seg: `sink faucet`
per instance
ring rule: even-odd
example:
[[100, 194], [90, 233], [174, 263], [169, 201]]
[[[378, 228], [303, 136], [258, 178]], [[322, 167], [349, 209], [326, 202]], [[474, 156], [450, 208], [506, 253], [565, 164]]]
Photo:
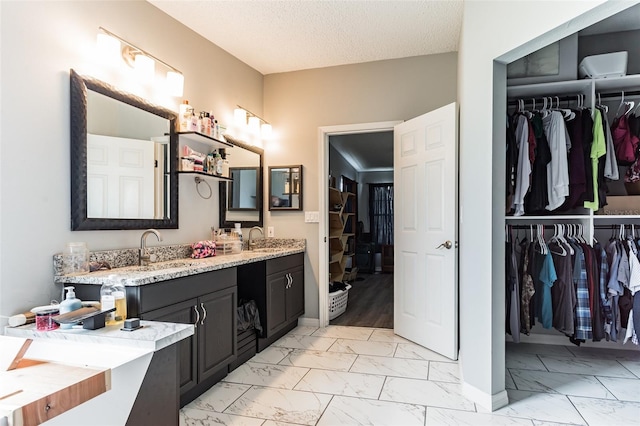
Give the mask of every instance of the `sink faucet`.
[[254, 247], [256, 243], [254, 242], [252, 238], [252, 234], [254, 230], [258, 230], [262, 235], [264, 239], [264, 232], [262, 228], [258, 226], [255, 226], [251, 228], [249, 232], [248, 242], [249, 250], [252, 250]]
[[153, 234], [157, 237], [158, 241], [162, 241], [162, 237], [159, 231], [153, 229], [149, 229], [144, 231], [141, 237], [139, 252], [139, 266], [145, 266], [149, 264], [152, 260], [150, 255], [148, 254], [146, 244], [146, 239], [149, 234]]

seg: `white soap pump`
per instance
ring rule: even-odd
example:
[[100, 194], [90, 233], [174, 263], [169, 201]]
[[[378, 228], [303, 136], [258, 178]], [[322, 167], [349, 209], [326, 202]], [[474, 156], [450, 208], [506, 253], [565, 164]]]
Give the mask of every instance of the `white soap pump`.
[[[78, 309], [82, 308], [82, 303], [80, 299], [76, 298], [73, 286], [68, 286], [63, 289], [67, 291], [65, 300], [62, 301], [59, 305], [59, 313], [63, 314], [74, 311]], [[61, 328], [71, 328], [73, 324], [61, 324]]]

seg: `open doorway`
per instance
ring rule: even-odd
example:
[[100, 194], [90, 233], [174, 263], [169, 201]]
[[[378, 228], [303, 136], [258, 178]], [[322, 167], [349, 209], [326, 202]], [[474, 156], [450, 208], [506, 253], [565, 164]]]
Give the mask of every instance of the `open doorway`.
[[[393, 328], [393, 253], [391, 249], [393, 238], [393, 200], [392, 196], [393, 174], [393, 127], [397, 122], [327, 127], [321, 129], [324, 135], [324, 160], [320, 158], [325, 176], [321, 193], [325, 194], [325, 207], [321, 207], [321, 213], [326, 212], [326, 228], [320, 230], [322, 237], [327, 236], [326, 261], [321, 260], [320, 289], [320, 324], [344, 325], [383, 328]], [[386, 189], [388, 210], [387, 215], [391, 220], [385, 230], [386, 239], [379, 244], [372, 236], [370, 188], [383, 184]], [[330, 295], [330, 282], [344, 283], [349, 286], [344, 312], [336, 315], [330, 303], [335, 303], [335, 294]], [[331, 221], [340, 216], [340, 238], [332, 228]], [[383, 272], [383, 244], [387, 247], [386, 267]], [[337, 194], [341, 194], [340, 202], [335, 203]], [[321, 276], [326, 273], [326, 282]]]
[[[329, 296], [330, 324], [335, 325], [386, 328], [393, 329], [393, 131], [334, 135], [329, 136], [329, 166], [330, 256], [329, 265], [330, 273]], [[330, 221], [338, 210], [340, 221]], [[338, 192], [340, 196], [339, 202], [332, 202], [332, 194], [336, 200]], [[331, 251], [332, 246], [341, 251]], [[335, 233], [332, 223], [336, 224]], [[337, 232], [341, 227], [342, 233]]]

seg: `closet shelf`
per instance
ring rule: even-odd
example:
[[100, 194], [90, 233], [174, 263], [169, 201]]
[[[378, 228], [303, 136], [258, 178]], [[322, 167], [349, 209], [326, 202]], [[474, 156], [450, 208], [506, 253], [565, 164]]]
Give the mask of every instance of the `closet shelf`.
[[525, 98], [523, 99], [554, 95], [589, 94], [604, 92], [603, 93], [618, 91], [627, 90], [631, 87], [636, 87], [640, 86], [640, 74], [635, 74], [622, 77], [594, 79], [575, 80], [545, 83], [532, 84], [507, 87], [507, 95], [508, 99]]
[[538, 223], [540, 222], [562, 220], [584, 220], [589, 219], [590, 215], [586, 214], [580, 215], [559, 215], [537, 216], [505, 216], [506, 223], [513, 222], [511, 223], [534, 222]]

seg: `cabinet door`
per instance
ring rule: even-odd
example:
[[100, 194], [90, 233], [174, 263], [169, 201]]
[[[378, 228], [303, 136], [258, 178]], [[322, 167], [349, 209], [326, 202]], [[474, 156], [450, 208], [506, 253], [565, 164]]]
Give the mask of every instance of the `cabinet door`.
[[[197, 381], [197, 345], [198, 325], [196, 325], [195, 334], [178, 342], [179, 375], [180, 393], [183, 393], [196, 385]], [[195, 313], [197, 299], [191, 299], [186, 301], [145, 313], [140, 316], [144, 320], [170, 322], [186, 324], [194, 324], [197, 317]]]
[[286, 306], [286, 299], [287, 285], [286, 272], [277, 273], [267, 276], [266, 286], [267, 294], [267, 300], [266, 307], [267, 313], [266, 336], [269, 337], [272, 333], [276, 331], [287, 323]]
[[236, 322], [237, 291], [236, 286], [208, 294], [198, 299], [201, 316], [201, 320], [198, 324], [199, 330], [198, 353], [198, 380], [204, 380], [235, 359], [237, 351]]
[[304, 271], [302, 267], [296, 268], [289, 271], [292, 281], [286, 293], [286, 302], [287, 322], [296, 319], [304, 314]]

